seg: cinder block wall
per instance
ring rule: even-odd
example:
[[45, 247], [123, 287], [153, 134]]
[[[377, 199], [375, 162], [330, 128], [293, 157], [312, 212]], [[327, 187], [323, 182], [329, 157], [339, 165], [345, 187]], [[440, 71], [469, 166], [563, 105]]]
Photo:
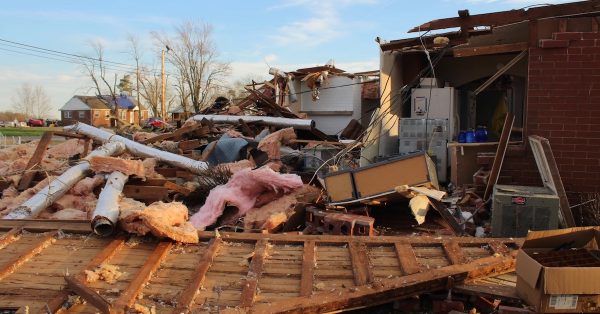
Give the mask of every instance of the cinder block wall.
[[[541, 39], [538, 47], [529, 49], [529, 72], [526, 119], [526, 135], [539, 135], [549, 139], [565, 188], [567, 192], [600, 192], [600, 32], [569, 32], [567, 33], [554, 33], [552, 39]], [[512, 177], [514, 182], [525, 185], [540, 185], [541, 181], [530, 149], [527, 147], [526, 152], [520, 156], [509, 156], [505, 161], [501, 175]]]

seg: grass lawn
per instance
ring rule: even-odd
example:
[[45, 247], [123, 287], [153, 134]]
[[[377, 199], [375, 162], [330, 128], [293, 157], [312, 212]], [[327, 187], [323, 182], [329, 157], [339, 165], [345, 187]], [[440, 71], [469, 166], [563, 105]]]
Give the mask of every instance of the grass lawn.
[[49, 131], [62, 131], [62, 127], [4, 127], [0, 129], [0, 134], [4, 136], [41, 136], [44, 132]]

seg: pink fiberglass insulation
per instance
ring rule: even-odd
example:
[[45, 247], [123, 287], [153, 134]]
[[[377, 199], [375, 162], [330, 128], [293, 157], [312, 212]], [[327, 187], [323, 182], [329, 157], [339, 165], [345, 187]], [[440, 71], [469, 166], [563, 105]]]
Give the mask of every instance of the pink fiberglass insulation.
[[210, 191], [206, 201], [199, 211], [190, 218], [191, 224], [198, 229], [202, 229], [215, 223], [217, 219], [223, 212], [226, 204], [231, 204], [237, 207], [239, 216], [243, 215], [254, 206], [257, 199], [261, 194], [268, 192], [277, 192], [281, 191], [287, 193], [303, 186], [302, 180], [298, 175], [292, 174], [281, 174], [274, 171], [267, 167], [263, 167], [254, 170], [244, 169], [236, 172], [226, 184], [218, 186]]

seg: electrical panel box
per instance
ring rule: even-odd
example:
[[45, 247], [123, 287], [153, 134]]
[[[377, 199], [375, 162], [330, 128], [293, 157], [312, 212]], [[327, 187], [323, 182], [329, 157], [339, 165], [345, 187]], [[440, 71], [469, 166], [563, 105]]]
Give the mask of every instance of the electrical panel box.
[[523, 237], [527, 235], [528, 231], [558, 229], [559, 211], [559, 198], [550, 189], [543, 187], [517, 186], [508, 185], [495, 185], [494, 190], [492, 209], [492, 237]]

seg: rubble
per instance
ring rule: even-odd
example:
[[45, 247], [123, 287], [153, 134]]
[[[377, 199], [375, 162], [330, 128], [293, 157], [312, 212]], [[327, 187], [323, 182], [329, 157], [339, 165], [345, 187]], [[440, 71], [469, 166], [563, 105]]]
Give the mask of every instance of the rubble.
[[[81, 257], [83, 277], [65, 278], [99, 284], [84, 299], [101, 299], [98, 304], [144, 313], [165, 312], [187, 313], [199, 309], [262, 312], [325, 312], [392, 302], [395, 311], [448, 313], [527, 312], [524, 302], [546, 312], [596, 310], [597, 292], [588, 277], [599, 267], [596, 248], [584, 247], [583, 238], [599, 232], [594, 228], [530, 232], [523, 246], [520, 238], [529, 232], [591, 223], [579, 207], [598, 203], [598, 194], [593, 194], [571, 207], [567, 189], [583, 184], [584, 173], [598, 165], [592, 152], [569, 164], [583, 163], [580, 171], [564, 175], [565, 145], [580, 147], [574, 133], [557, 138], [552, 132], [533, 128], [555, 141], [561, 152], [553, 153], [548, 139], [533, 134], [527, 122], [542, 125], [537, 108], [526, 115], [525, 94], [538, 89], [526, 82], [531, 79], [524, 62], [544, 62], [542, 42], [536, 37], [520, 43], [493, 29], [500, 24], [519, 33], [531, 22], [546, 35], [584, 39], [585, 32], [563, 32], [570, 25], [555, 14], [589, 14], [590, 7], [586, 2], [471, 17], [467, 10], [459, 13], [459, 17], [433, 21], [422, 25], [424, 31], [460, 26], [461, 31], [381, 43], [381, 75], [392, 83], [378, 81], [379, 72], [347, 73], [330, 64], [286, 72], [271, 67], [272, 80], [246, 86], [248, 96], [232, 101], [222, 97], [187, 120], [175, 121], [179, 128], [144, 130], [131, 128], [101, 129], [80, 122], [31, 142], [0, 150], [0, 228], [8, 233], [0, 236], [1, 250], [19, 246], [18, 254], [0, 270], [0, 282], [37, 254], [44, 254], [60, 226], [70, 235], [85, 234], [94, 244], [87, 248], [78, 237], [71, 242], [93, 255]], [[371, 108], [362, 102], [344, 114], [325, 106], [336, 88], [360, 85], [360, 101], [375, 98]], [[548, 269], [572, 264], [545, 264], [569, 259], [587, 262], [573, 276], [588, 296], [579, 295], [578, 289], [550, 284], [546, 279], [557, 275]], [[514, 156], [534, 162], [540, 175], [525, 181], [539, 181], [543, 187], [515, 185], [513, 173], [537, 169], [506, 168], [507, 161]], [[129, 283], [116, 303], [102, 298], [107, 291], [98, 280], [111, 284]], [[26, 247], [14, 238], [49, 230], [41, 243]], [[464, 70], [476, 55], [482, 64], [477, 73]], [[122, 275], [118, 266], [139, 270], [132, 278]], [[56, 145], [51, 140], [53, 135], [77, 137]], [[576, 27], [597, 29], [597, 22], [586, 20]], [[333, 85], [339, 78], [358, 80], [346, 86]], [[477, 35], [486, 43], [503, 42], [486, 47], [471, 38]], [[8, 289], [19, 284], [18, 280], [7, 281]], [[52, 313], [56, 301], [46, 304]], [[539, 234], [555, 236], [550, 242]], [[410, 71], [393, 68], [411, 65]], [[532, 18], [545, 20], [539, 26]], [[338, 118], [344, 125], [330, 122]]]

